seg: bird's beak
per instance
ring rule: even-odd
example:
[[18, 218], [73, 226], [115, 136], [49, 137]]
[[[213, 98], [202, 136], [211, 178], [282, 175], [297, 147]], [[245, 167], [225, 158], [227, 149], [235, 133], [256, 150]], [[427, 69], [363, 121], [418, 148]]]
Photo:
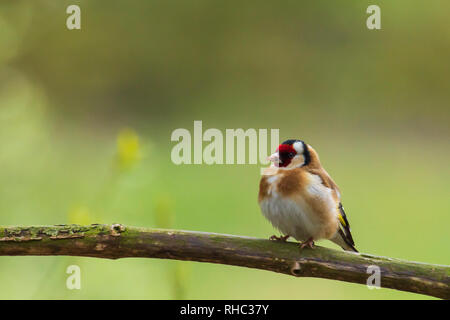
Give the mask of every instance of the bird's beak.
[[281, 161], [279, 157], [279, 153], [277, 152], [275, 152], [266, 159], [273, 163], [274, 163], [274, 165], [278, 167], [281, 162]]

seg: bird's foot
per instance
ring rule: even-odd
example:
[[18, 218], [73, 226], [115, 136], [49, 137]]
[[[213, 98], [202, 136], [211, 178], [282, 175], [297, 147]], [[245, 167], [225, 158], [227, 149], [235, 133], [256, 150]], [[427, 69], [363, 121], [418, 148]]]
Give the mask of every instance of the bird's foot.
[[315, 244], [314, 243], [312, 236], [311, 238], [310, 238], [304, 242], [300, 243], [300, 249], [304, 249], [306, 247], [310, 247], [308, 248], [314, 249]]
[[273, 235], [269, 238], [269, 240], [276, 241], [286, 242], [289, 237], [290, 237], [289, 235], [283, 236], [277, 237], [279, 236]]

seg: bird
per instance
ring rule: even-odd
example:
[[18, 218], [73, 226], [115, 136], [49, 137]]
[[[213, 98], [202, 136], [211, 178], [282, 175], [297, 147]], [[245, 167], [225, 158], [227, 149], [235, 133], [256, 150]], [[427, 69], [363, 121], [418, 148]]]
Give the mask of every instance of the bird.
[[335, 243], [347, 251], [357, 252], [351, 232], [349, 223], [341, 201], [341, 193], [337, 185], [322, 166], [317, 152], [308, 144], [302, 140], [290, 139], [281, 143], [273, 154], [267, 158], [272, 164], [263, 170], [260, 182], [258, 200], [262, 213], [283, 235], [279, 237], [274, 235], [268, 239], [286, 242], [291, 236], [300, 242], [300, 248], [314, 248], [316, 240], [327, 239]]

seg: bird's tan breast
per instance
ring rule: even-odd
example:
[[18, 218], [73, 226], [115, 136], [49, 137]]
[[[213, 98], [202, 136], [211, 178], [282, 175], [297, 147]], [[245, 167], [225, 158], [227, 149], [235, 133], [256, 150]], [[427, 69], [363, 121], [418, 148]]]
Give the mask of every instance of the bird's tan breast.
[[293, 174], [285, 170], [280, 170], [275, 173], [272, 173], [264, 175], [263, 176], [260, 181], [259, 200], [260, 201], [268, 197], [273, 196], [273, 192], [275, 192], [282, 197], [286, 197], [291, 196], [300, 191], [302, 184], [304, 184], [304, 175], [298, 174], [299, 173]]
[[280, 199], [297, 204], [300, 210], [313, 225], [317, 225], [317, 231], [315, 235], [318, 238], [328, 238], [335, 234], [338, 227], [338, 221], [336, 217], [337, 204], [334, 198], [332, 189], [324, 185], [320, 176], [313, 174], [302, 168], [287, 170], [278, 170], [276, 174], [263, 176], [260, 182], [259, 202], [266, 201], [280, 201]]

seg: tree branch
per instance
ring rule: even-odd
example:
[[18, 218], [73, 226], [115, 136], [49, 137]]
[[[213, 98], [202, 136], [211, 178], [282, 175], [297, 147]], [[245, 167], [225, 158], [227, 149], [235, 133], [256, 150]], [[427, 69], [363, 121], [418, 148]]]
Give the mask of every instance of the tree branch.
[[232, 265], [266, 270], [301, 277], [316, 277], [365, 284], [370, 275], [367, 271], [368, 266], [373, 265], [380, 267], [382, 287], [423, 294], [450, 300], [450, 266], [425, 264], [363, 254], [358, 254], [318, 247], [313, 250], [304, 248], [301, 252], [295, 243], [283, 243], [253, 238], [210, 233], [128, 227], [117, 224], [114, 225], [92, 225], [88, 226], [70, 225], [15, 227], [0, 227], [0, 256], [49, 255], [80, 256], [115, 259], [130, 257], [140, 257], [185, 260]]

